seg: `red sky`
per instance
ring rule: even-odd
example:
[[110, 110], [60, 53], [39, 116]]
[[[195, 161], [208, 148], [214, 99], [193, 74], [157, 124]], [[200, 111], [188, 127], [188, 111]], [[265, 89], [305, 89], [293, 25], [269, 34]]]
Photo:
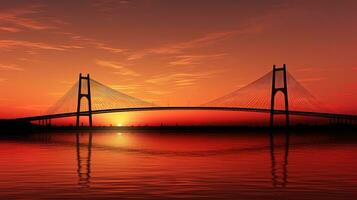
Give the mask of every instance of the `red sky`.
[[255, 80], [270, 70], [273, 64], [286, 63], [291, 74], [321, 101], [345, 113], [357, 113], [356, 103], [357, 41], [357, 5], [356, 1], [257, 1], [221, 0], [211, 1], [207, 0], [186, 1], [149, 0], [131, 1], [127, 0], [47, 1], [36, 1], [0, 0], [0, 118], [41, 114], [68, 90], [78, 80], [78, 73], [90, 73], [93, 78], [124, 93], [161, 105], [198, 105], [228, 93]]

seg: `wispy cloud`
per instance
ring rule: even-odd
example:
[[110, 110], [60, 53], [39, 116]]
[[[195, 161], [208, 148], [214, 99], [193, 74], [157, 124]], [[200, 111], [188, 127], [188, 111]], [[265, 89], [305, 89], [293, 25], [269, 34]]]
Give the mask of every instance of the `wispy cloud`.
[[257, 25], [253, 26], [249, 26], [232, 30], [207, 33], [200, 36], [187, 41], [180, 42], [164, 45], [157, 47], [146, 49], [142, 51], [130, 52], [128, 56], [128, 60], [132, 60], [139, 59], [147, 55], [154, 54], [183, 54], [185, 50], [204, 47], [227, 39], [231, 37], [236, 35], [243, 34], [256, 33], [261, 31], [261, 27]]
[[12, 32], [13, 33], [22, 31], [20, 29], [12, 27], [0, 27], [0, 31]]
[[113, 13], [111, 12], [116, 11], [121, 8], [125, 8], [132, 7], [132, 1], [128, 0], [92, 0], [92, 4], [91, 2], [92, 7], [93, 7], [102, 12], [109, 13]]
[[46, 44], [48, 43], [33, 42], [21, 40], [0, 40], [0, 48], [8, 50], [10, 50], [17, 47], [23, 47], [35, 49], [49, 50], [53, 50], [64, 51], [68, 49], [68, 47], [58, 45]]
[[24, 69], [16, 66], [14, 65], [4, 65], [0, 64], [0, 70], [4, 70], [19, 71], [24, 71]]
[[96, 60], [96, 63], [97, 65], [111, 68], [116, 69], [120, 69], [125, 68], [122, 65], [116, 62], [110, 61], [100, 60]]
[[115, 47], [99, 41], [95, 39], [69, 32], [59, 32], [62, 34], [69, 36], [69, 37], [74, 43], [78, 43], [78, 46], [84, 46], [82, 45], [89, 46], [102, 50], [112, 53], [118, 54], [119, 53], [121, 54], [127, 51], [127, 49]]
[[66, 40], [68, 41], [61, 44], [55, 44], [41, 41], [41, 40], [34, 41], [30, 40], [14, 39], [13, 38], [5, 39], [4, 38], [0, 40], [0, 48], [4, 50], [10, 50], [21, 47], [27, 48], [31, 48], [31, 50], [26, 50], [27, 53], [38, 53], [34, 50], [50, 50], [65, 51], [69, 50], [82, 49], [89, 46], [109, 52], [114, 53], [122, 53], [125, 49], [118, 48], [90, 38], [69, 32], [63, 31], [67, 29], [62, 26], [70, 24], [69, 23], [60, 19], [49, 16], [43, 17], [43, 15], [46, 11], [46, 6], [40, 5], [33, 5], [31, 6], [18, 7], [10, 9], [3, 9], [0, 13], [0, 32], [3, 31], [15, 33], [26, 30], [39, 30], [54, 29], [48, 34], [58, 34], [63, 36], [67, 36]]
[[119, 85], [113, 84], [115, 85], [109, 85], [109, 87], [114, 89], [120, 92], [122, 92], [126, 94], [133, 94], [137, 93], [137, 91], [143, 86], [140, 84], [131, 84]]
[[215, 59], [223, 56], [227, 54], [211, 54], [209, 55], [183, 55], [175, 56], [173, 61], [169, 62], [170, 65], [188, 65], [199, 64], [203, 62], [203, 61]]
[[210, 44], [212, 44], [227, 38], [236, 34], [241, 31], [233, 30], [235, 31], [217, 32], [213, 33], [209, 33], [197, 38], [187, 41], [174, 44], [167, 45], [160, 47], [151, 49], [148, 51], [152, 53], [163, 54], [171, 54], [180, 53], [185, 49], [195, 48], [204, 46]]
[[130, 91], [134, 91], [142, 87], [144, 85], [140, 84], [126, 84], [128, 83], [121, 85], [116, 84], [112, 85], [110, 85], [108, 86], [116, 90]]
[[55, 28], [55, 26], [47, 24], [33, 17], [33, 15], [37, 14], [42, 12], [42, 8], [45, 6], [37, 5], [31, 5], [33, 6], [20, 7], [7, 10], [3, 10], [0, 14], [0, 26], [3, 24], [7, 24], [11, 26], [9, 26], [0, 28], [2, 30], [8, 31], [11, 32], [17, 32], [21, 30], [21, 29], [42, 30], [46, 29]]
[[213, 70], [209, 71], [203, 72], [181, 73], [165, 74], [157, 75], [145, 81], [148, 83], [155, 84], [168, 84], [178, 86], [190, 86], [196, 84], [196, 82], [202, 79], [210, 78], [216, 74], [223, 72], [225, 70]]
[[46, 50], [66, 51], [76, 49], [81, 49], [85, 47], [83, 47], [78, 45], [68, 44], [53, 44], [41, 42], [36, 42], [20, 40], [6, 39], [2, 40], [0, 40], [0, 48], [3, 50], [12, 50], [16, 48], [26, 48], [33, 49], [25, 51], [31, 54], [37, 53], [36, 52], [31, 50]]
[[174, 81], [176, 86], [190, 86], [195, 84], [197, 80], [198, 79], [192, 78], [190, 79], [186, 79], [176, 80]]
[[140, 76], [140, 74], [128, 68], [123, 66], [123, 64], [119, 63], [119, 62], [103, 60], [96, 60], [95, 63], [99, 66], [105, 67], [107, 68], [111, 68], [115, 70], [113, 73], [118, 74], [125, 76]]
[[97, 42], [95, 43], [94, 43], [97, 48], [100, 49], [108, 51], [114, 53], [121, 53], [125, 51], [125, 49], [117, 48], [108, 46], [102, 43]]

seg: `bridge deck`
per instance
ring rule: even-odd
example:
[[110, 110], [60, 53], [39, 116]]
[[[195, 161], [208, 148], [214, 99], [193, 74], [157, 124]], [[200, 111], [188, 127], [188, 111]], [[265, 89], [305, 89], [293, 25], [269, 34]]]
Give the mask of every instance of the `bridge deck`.
[[[195, 107], [179, 106], [174, 107], [147, 107], [125, 108], [106, 109], [100, 110], [93, 110], [91, 114], [102, 114], [107, 113], [126, 112], [149, 111], [177, 110], [205, 110], [226, 111], [234, 111], [249, 112], [266, 113], [270, 113], [271, 111], [270, 109], [258, 108], [252, 108], [230, 107]], [[357, 115], [338, 114], [330, 113], [311, 112], [299, 111], [289, 111], [289, 115], [301, 116], [314, 117], [326, 118], [331, 119], [335, 118], [353, 120], [357, 120]], [[68, 117], [72, 117], [78, 114], [75, 112], [71, 112], [69, 113], [53, 114], [37, 116], [18, 118], [14, 119], [16, 120], [31, 121], [45, 119], [61, 118]], [[274, 114], [285, 114], [285, 110], [274, 110]], [[87, 110], [80, 113], [83, 114], [89, 114]]]

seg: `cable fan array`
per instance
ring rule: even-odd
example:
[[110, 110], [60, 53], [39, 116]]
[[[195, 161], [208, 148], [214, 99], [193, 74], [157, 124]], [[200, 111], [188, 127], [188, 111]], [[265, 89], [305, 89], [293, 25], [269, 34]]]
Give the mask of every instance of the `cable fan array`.
[[[255, 81], [241, 88], [219, 98], [213, 100], [202, 105], [204, 106], [227, 107], [257, 108], [270, 109], [271, 101], [272, 73], [273, 72], [269, 72], [263, 76]], [[324, 111], [329, 110], [324, 106], [312, 95], [289, 73], [287, 73], [288, 100], [289, 102], [289, 110], [302, 111]], [[284, 109], [285, 107], [283, 96], [281, 93], [277, 93], [275, 104], [275, 109]], [[283, 75], [276, 75], [276, 86], [278, 87], [283, 85]]]
[[[269, 72], [260, 78], [241, 88], [221, 97], [204, 104], [201, 106], [222, 107], [260, 108], [270, 109], [271, 99], [272, 72]], [[119, 108], [154, 107], [158, 106], [115, 90], [95, 80], [91, 79], [90, 78], [92, 106], [92, 110], [101, 110]], [[312, 111], [314, 112], [321, 111], [325, 112], [329, 110], [324, 106], [312, 95], [289, 73], [287, 75], [289, 110], [300, 111]], [[78, 88], [78, 82], [77, 82], [51, 107], [47, 110], [46, 114], [54, 114], [76, 112], [77, 108]], [[284, 109], [283, 93], [280, 98], [278, 92], [275, 103], [275, 109]], [[283, 85], [283, 75], [276, 75], [276, 87]], [[81, 111], [85, 111], [88, 110], [88, 103], [84, 97], [81, 102]], [[82, 83], [82, 92], [86, 92], [88, 88], [86, 88], [87, 84]]]
[[[152, 107], [156, 105], [125, 94], [111, 88], [95, 80], [91, 79], [90, 81], [91, 93], [92, 106], [92, 110], [101, 110], [119, 108], [124, 108], [147, 107]], [[56, 103], [47, 110], [46, 114], [57, 114], [62, 113], [77, 112], [78, 94], [79, 83], [77, 81]], [[88, 111], [88, 104], [85, 98], [82, 98], [81, 103], [81, 111]], [[86, 83], [82, 83], [82, 92], [87, 93]]]

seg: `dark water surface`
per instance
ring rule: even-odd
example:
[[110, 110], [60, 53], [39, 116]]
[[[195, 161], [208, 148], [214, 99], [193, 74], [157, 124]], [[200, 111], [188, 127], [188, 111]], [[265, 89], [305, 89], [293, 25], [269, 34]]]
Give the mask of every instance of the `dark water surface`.
[[307, 132], [277, 133], [247, 131], [207, 133], [167, 132], [156, 133], [152, 132], [107, 132], [37, 133], [19, 137], [1, 137], [0, 142], [0, 199], [72, 199], [76, 198], [87, 199], [207, 199], [357, 199], [357, 139], [353, 132], [341, 135], [338, 131], [329, 133], [322, 131]]

